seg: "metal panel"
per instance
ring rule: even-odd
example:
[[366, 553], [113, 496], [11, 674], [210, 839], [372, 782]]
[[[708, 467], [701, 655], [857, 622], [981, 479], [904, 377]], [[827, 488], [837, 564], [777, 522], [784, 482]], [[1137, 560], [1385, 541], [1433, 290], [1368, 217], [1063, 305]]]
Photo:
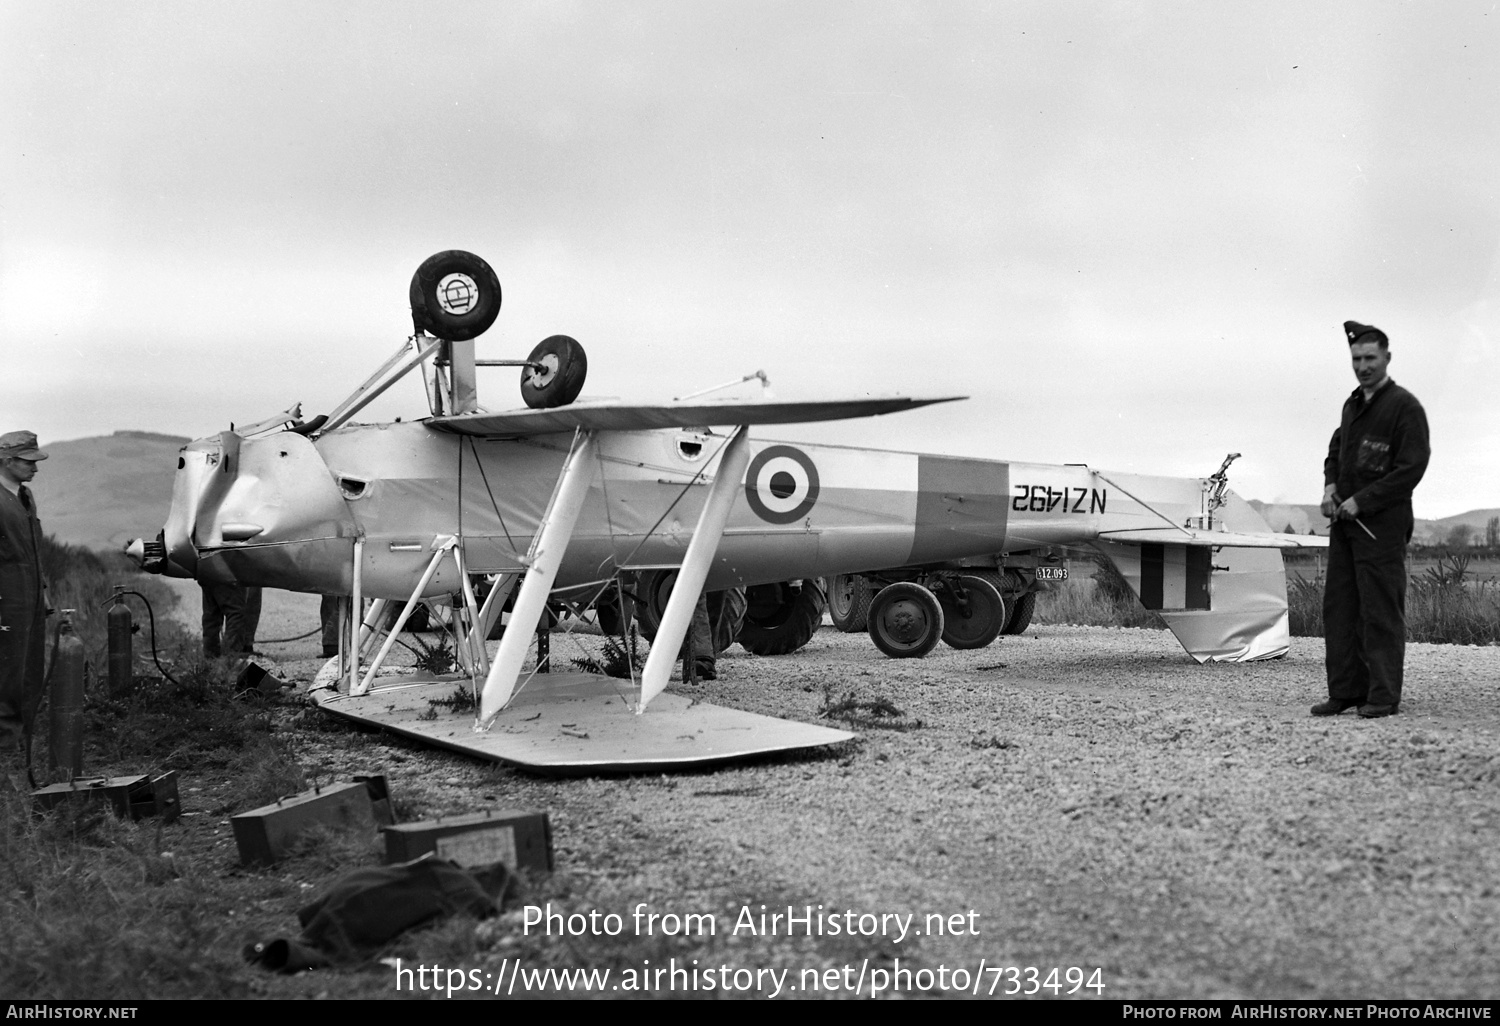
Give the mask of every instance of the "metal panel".
[[918, 495], [915, 538], [908, 562], [921, 563], [1002, 551], [1005, 543], [1010, 493], [1008, 464], [996, 461], [923, 455], [918, 458]]
[[840, 743], [855, 737], [848, 732], [719, 707], [668, 692], [657, 696], [643, 715], [634, 714], [639, 692], [627, 681], [586, 674], [554, 674], [543, 684], [537, 681], [520, 689], [485, 733], [475, 733], [472, 713], [444, 713], [431, 701], [451, 696], [456, 683], [415, 680], [383, 682], [358, 699], [323, 689], [310, 695], [327, 712], [486, 760], [520, 765], [542, 773], [569, 775], [623, 771], [636, 772], [696, 769], [772, 752], [802, 750]]

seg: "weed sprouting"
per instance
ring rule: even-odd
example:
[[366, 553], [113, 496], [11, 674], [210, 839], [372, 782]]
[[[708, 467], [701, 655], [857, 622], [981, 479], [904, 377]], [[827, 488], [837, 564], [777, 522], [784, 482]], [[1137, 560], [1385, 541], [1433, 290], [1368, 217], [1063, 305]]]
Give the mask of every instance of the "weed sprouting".
[[831, 684], [823, 686], [823, 703], [818, 712], [820, 717], [840, 720], [851, 724], [865, 727], [903, 731], [922, 727], [922, 721], [908, 719], [905, 712], [884, 696], [867, 699], [857, 697], [853, 690], [835, 698]]
[[424, 672], [436, 675], [446, 674], [452, 672], [456, 664], [455, 654], [448, 637], [440, 634], [436, 639], [430, 642], [420, 637], [412, 636], [412, 643], [409, 647], [414, 654], [416, 667]]
[[640, 641], [636, 626], [632, 621], [628, 634], [628, 650], [624, 639], [608, 636], [604, 638], [601, 653], [598, 658], [589, 657], [573, 658], [570, 662], [580, 671], [598, 674], [620, 679], [632, 679], [632, 668], [638, 673], [644, 662], [644, 656], [640, 649]]

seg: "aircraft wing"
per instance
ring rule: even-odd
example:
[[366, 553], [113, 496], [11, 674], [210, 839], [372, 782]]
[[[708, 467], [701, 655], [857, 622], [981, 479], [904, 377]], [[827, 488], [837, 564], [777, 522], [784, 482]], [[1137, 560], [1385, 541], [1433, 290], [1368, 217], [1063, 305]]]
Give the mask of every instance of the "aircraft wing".
[[652, 404], [585, 401], [550, 409], [527, 409], [496, 413], [482, 411], [430, 418], [427, 423], [439, 429], [462, 434], [510, 438], [583, 430], [628, 431], [702, 427], [712, 425], [758, 425], [799, 423], [876, 416], [964, 398], [957, 396], [935, 398], [879, 397], [839, 400], [797, 401], [737, 401], [731, 400]]
[[1194, 546], [1223, 546], [1243, 548], [1327, 548], [1329, 543], [1328, 538], [1323, 536], [1276, 533], [1258, 533], [1194, 529], [1163, 526], [1159, 528], [1139, 528], [1101, 531], [1098, 538], [1107, 541], [1141, 544], [1168, 544]]

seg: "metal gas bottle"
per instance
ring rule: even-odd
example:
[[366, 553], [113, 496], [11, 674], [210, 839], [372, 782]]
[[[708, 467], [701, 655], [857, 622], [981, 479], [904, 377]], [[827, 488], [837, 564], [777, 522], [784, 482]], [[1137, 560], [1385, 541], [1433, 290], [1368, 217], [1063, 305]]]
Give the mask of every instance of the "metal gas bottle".
[[49, 766], [55, 771], [60, 771], [71, 778], [82, 775], [83, 765], [85, 651], [83, 641], [73, 631], [72, 619], [75, 610], [64, 608], [56, 642], [56, 653], [48, 676], [50, 721], [49, 726]]

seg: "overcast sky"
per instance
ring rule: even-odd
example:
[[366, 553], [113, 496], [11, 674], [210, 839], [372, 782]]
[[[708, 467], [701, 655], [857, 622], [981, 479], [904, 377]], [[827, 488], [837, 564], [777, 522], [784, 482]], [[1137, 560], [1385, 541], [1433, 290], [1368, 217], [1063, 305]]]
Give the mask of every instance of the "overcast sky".
[[[198, 437], [302, 403], [309, 414], [330, 409], [410, 334], [407, 286], [416, 264], [437, 249], [470, 248], [495, 266], [505, 289], [500, 322], [478, 342], [481, 357], [521, 357], [546, 334], [570, 333], [589, 351], [587, 395], [664, 399], [763, 368], [782, 399], [884, 393], [970, 395], [970, 401], [865, 422], [765, 432], [782, 437], [1156, 473], [1210, 474], [1229, 450], [1243, 452], [1230, 481], [1247, 498], [1317, 502], [1327, 441], [1353, 380], [1340, 323], [1353, 317], [1392, 336], [1392, 375], [1425, 403], [1435, 456], [1415, 499], [1419, 518], [1500, 506], [1500, 117], [1500, 13], [1493, 2], [1169, 3], [942, 2], [138, 3], [0, 2], [0, 430], [32, 428], [47, 442], [136, 428]], [[495, 409], [520, 405], [513, 371], [481, 371], [481, 399]], [[383, 415], [426, 413], [413, 384], [381, 404]]]

